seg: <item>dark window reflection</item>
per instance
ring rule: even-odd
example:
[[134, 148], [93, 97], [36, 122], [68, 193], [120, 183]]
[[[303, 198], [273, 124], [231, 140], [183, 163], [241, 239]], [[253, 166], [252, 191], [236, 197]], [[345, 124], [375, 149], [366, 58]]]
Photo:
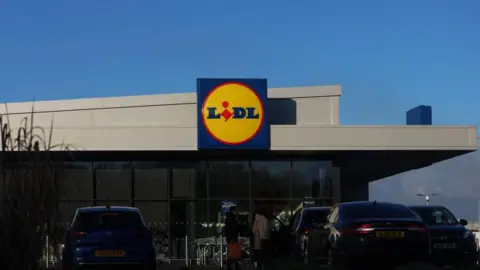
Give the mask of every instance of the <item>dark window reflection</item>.
[[196, 198], [196, 169], [190, 168], [174, 168], [171, 173], [172, 177], [171, 186], [171, 198]]
[[272, 199], [274, 198], [289, 199], [291, 196], [291, 184], [289, 172], [290, 172], [290, 161], [253, 161], [251, 166], [252, 172], [252, 197], [257, 198], [268, 198]]
[[212, 236], [217, 235], [223, 230], [226, 212], [227, 212], [230, 205], [233, 204], [237, 207], [238, 220], [242, 228], [241, 232], [241, 236], [247, 236], [250, 231], [250, 219], [251, 212], [249, 200], [210, 200], [209, 203], [209, 221], [208, 219], [209, 235]]
[[209, 163], [209, 197], [214, 199], [219, 198], [250, 198], [249, 189], [249, 173], [248, 162], [240, 161], [214, 161]]
[[61, 164], [57, 166], [56, 173], [58, 187], [60, 192], [59, 197], [60, 200], [91, 200], [93, 197], [93, 174], [92, 163], [86, 162], [77, 162], [73, 163], [67, 163]]
[[126, 200], [101, 200], [96, 202], [96, 206], [108, 206], [106, 205], [113, 206], [124, 206], [128, 207], [130, 206], [130, 202]]
[[276, 201], [266, 200], [254, 200], [252, 210], [252, 215], [254, 215], [260, 208], [267, 213], [268, 217], [271, 222], [270, 224], [273, 228], [278, 230], [284, 226], [287, 226], [294, 211], [298, 206], [302, 202], [300, 201], [280, 200]]
[[169, 210], [170, 219], [169, 230], [171, 237], [176, 238], [183, 238], [187, 231], [187, 221], [189, 221], [188, 216], [189, 212], [188, 209], [189, 205], [186, 200], [172, 200], [169, 205], [170, 209]]
[[208, 217], [208, 213], [207, 209], [208, 202], [205, 200], [201, 200], [197, 201], [191, 201], [190, 204], [191, 209], [190, 210], [190, 221], [193, 225], [192, 229], [194, 230], [193, 235], [196, 238], [205, 238], [209, 236]]
[[130, 182], [131, 168], [130, 163], [122, 162], [110, 162], [106, 163], [95, 163], [96, 171], [96, 193], [98, 200], [128, 200], [130, 196]]
[[331, 170], [332, 166], [330, 161], [292, 161], [292, 175], [294, 198], [317, 197], [331, 197]]
[[150, 163], [134, 163], [134, 199], [151, 200], [166, 200], [168, 195], [168, 184], [169, 170], [163, 164], [159, 163]]
[[[1, 176], [5, 176], [5, 179], [1, 181], [2, 191], [1, 195], [5, 193], [10, 194], [16, 196], [22, 196], [22, 190], [18, 188], [18, 184], [21, 180], [22, 182], [39, 181], [52, 181], [53, 179], [46, 174], [35, 174], [35, 171], [29, 163], [21, 163], [16, 166], [14, 164], [10, 164], [9, 168], [4, 170], [4, 174]], [[5, 188], [5, 190], [2, 189]]]
[[205, 165], [202, 161], [201, 165], [197, 170], [196, 176], [195, 191], [196, 189], [195, 194], [196, 198], [207, 198], [207, 186], [208, 170]]
[[193, 199], [204, 194], [205, 186], [202, 182], [197, 179], [202, 180], [201, 173], [199, 173], [204, 167], [204, 163], [200, 162], [187, 162], [177, 162], [171, 165], [171, 172], [170, 195], [171, 198], [186, 198]]
[[209, 235], [209, 229], [210, 229], [208, 221], [208, 210], [207, 206], [210, 201], [204, 200], [171, 200], [170, 203], [169, 215], [168, 237], [170, 240], [169, 244], [168, 253], [175, 258], [185, 258], [185, 237], [187, 235], [189, 240], [194, 243], [198, 243], [195, 239], [206, 239]]
[[324, 197], [332, 197], [333, 195], [333, 183], [334, 175], [333, 168], [331, 167], [329, 167], [325, 169], [325, 177], [320, 179], [324, 181], [321, 181], [321, 193], [320, 195]]
[[291, 201], [287, 199], [275, 200], [274, 200], [257, 199], [253, 201], [253, 215], [258, 212], [260, 208], [261, 209], [266, 212], [269, 218], [273, 220], [274, 218], [279, 216], [280, 213], [285, 212], [289, 212], [291, 209]]
[[135, 202], [135, 206], [139, 209], [143, 217], [146, 224], [155, 231], [166, 232], [168, 228], [168, 202]]
[[92, 204], [87, 202], [59, 202], [58, 205], [58, 209], [60, 216], [60, 218], [63, 224], [68, 227], [71, 223], [78, 208], [92, 206]]

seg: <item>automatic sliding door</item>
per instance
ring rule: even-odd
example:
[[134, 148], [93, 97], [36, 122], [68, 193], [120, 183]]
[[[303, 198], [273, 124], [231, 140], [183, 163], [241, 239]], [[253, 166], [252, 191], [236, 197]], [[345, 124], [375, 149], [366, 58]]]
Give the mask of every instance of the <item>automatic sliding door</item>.
[[174, 260], [179, 260], [183, 261], [193, 259], [193, 255], [195, 239], [195, 198], [196, 170], [191, 168], [175, 168], [171, 169], [170, 187], [169, 224], [170, 240], [170, 257]]

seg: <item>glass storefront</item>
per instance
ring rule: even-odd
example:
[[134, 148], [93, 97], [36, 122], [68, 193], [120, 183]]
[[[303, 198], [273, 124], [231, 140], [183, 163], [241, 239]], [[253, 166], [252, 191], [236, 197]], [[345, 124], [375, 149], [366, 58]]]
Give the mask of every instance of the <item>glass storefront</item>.
[[259, 206], [266, 208], [276, 219], [276, 223], [288, 223], [292, 214], [306, 198], [318, 201], [325, 205], [333, 205], [332, 162], [321, 160], [281, 160], [277, 161], [253, 160], [213, 160], [190, 162], [137, 162], [133, 161], [117, 162], [78, 162], [62, 163], [56, 171], [57, 182], [61, 191], [58, 209], [66, 226], [70, 223], [77, 207], [93, 205], [117, 205], [134, 206], [139, 208], [147, 224], [156, 232], [159, 248], [166, 258], [177, 259], [184, 259], [186, 255], [185, 245], [190, 245], [219, 235], [223, 223], [225, 212], [229, 205], [235, 204], [239, 213], [239, 220], [248, 228], [255, 210]]

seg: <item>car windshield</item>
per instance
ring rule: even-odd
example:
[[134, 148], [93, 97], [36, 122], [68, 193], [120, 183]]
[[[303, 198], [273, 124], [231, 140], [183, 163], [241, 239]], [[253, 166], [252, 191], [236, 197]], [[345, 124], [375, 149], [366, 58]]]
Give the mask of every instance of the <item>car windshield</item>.
[[74, 226], [75, 230], [89, 231], [99, 229], [133, 229], [142, 227], [143, 223], [139, 213], [133, 212], [106, 211], [103, 212], [97, 211], [79, 213], [75, 219]]
[[325, 221], [325, 219], [329, 212], [329, 209], [317, 209], [313, 210], [309, 210], [305, 211], [303, 215], [303, 219], [302, 223], [305, 225], [312, 225], [322, 223], [326, 222]]
[[406, 207], [400, 205], [390, 204], [373, 203], [369, 204], [361, 204], [355, 205], [355, 204], [345, 207], [343, 214], [346, 218], [352, 219], [385, 218], [416, 218], [415, 214]]
[[453, 225], [458, 224], [458, 222], [454, 215], [444, 207], [414, 207], [410, 208], [417, 213], [425, 224], [430, 225]]

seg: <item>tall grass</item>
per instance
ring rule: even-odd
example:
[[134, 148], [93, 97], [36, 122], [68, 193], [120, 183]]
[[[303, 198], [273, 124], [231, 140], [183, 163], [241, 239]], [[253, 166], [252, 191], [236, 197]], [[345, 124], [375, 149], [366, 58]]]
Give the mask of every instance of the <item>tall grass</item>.
[[64, 144], [52, 145], [53, 117], [49, 128], [40, 127], [35, 125], [34, 117], [35, 115], [33, 106], [30, 114], [26, 116], [19, 123], [11, 124], [7, 105], [5, 105], [6, 113], [0, 116], [0, 195], [0, 261], [3, 269], [16, 270], [24, 270], [37, 269], [39, 261], [42, 255], [44, 236], [52, 232], [59, 219], [59, 213], [57, 212], [58, 186], [55, 182], [54, 164], [51, 158], [51, 151], [69, 151], [69, 146]]

